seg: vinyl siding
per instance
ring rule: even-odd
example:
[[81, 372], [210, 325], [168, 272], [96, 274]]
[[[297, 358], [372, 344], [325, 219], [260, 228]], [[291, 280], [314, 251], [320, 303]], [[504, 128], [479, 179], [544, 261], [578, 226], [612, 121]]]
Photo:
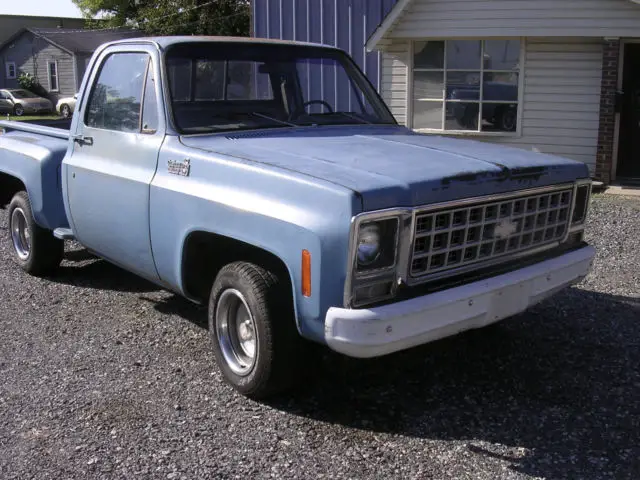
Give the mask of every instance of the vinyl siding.
[[88, 66], [88, 64], [91, 58], [92, 54], [77, 54], [76, 56], [77, 68], [76, 88], [75, 86], [76, 93], [79, 90]]
[[[11, 46], [0, 50], [0, 59], [2, 59], [3, 69], [6, 62], [11, 61], [15, 62], [19, 72], [29, 73], [37, 78], [39, 82], [49, 93], [49, 98], [55, 103], [59, 97], [75, 94], [74, 61], [72, 55], [52, 45], [43, 39], [34, 37], [31, 33], [26, 32], [17, 39]], [[58, 67], [58, 81], [59, 87], [57, 92], [49, 92], [48, 61], [57, 61]], [[18, 87], [17, 80], [4, 80], [5, 89]]]
[[387, 45], [382, 55], [381, 94], [384, 100], [390, 108], [394, 116], [399, 123], [403, 124], [407, 124], [407, 104], [408, 86], [407, 82], [409, 63], [409, 42], [398, 41], [391, 44]]
[[460, 37], [524, 36], [583, 37], [625, 36], [636, 37], [640, 35], [640, 6], [628, 0], [413, 0], [392, 28], [385, 36], [389, 38]]
[[[474, 136], [470, 138], [568, 157], [586, 163], [593, 173], [596, 159], [599, 119], [600, 90], [602, 66], [602, 45], [599, 40], [587, 38], [530, 38], [525, 40], [524, 77], [521, 136]], [[410, 89], [408, 89], [409, 41], [387, 41], [383, 55], [382, 94], [398, 121], [403, 124], [407, 122], [407, 101]]]
[[593, 39], [540, 38], [542, 39], [527, 39], [524, 67], [524, 98], [522, 108], [522, 137], [493, 137], [487, 140], [579, 160], [589, 165], [590, 171], [594, 172], [597, 153], [602, 63], [602, 42]]

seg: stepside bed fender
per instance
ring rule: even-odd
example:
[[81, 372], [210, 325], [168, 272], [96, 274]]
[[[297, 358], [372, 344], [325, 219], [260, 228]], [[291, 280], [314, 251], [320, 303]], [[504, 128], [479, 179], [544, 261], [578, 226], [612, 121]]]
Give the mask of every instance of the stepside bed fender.
[[67, 140], [31, 132], [11, 131], [0, 136], [0, 172], [16, 179], [23, 183], [29, 196], [35, 221], [41, 227], [52, 230], [59, 227], [69, 227], [63, 203], [61, 176], [61, 164], [67, 149]]

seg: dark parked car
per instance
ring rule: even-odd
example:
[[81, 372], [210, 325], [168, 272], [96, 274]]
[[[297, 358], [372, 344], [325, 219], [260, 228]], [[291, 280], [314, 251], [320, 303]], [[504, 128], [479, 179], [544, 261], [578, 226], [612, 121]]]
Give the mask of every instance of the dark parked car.
[[51, 113], [53, 110], [53, 105], [51, 101], [45, 98], [40, 97], [29, 91], [24, 89], [5, 89], [0, 91], [0, 113], [21, 116], [27, 113]]
[[[517, 126], [517, 108], [518, 86], [512, 83], [500, 82], [485, 82], [483, 88], [483, 100], [482, 119], [490, 123], [496, 131], [515, 131]], [[455, 103], [449, 112], [463, 128], [477, 130], [479, 115], [478, 116], [479, 103]], [[448, 98], [455, 100], [466, 100], [477, 102], [480, 96], [479, 86], [462, 86], [451, 89]]]

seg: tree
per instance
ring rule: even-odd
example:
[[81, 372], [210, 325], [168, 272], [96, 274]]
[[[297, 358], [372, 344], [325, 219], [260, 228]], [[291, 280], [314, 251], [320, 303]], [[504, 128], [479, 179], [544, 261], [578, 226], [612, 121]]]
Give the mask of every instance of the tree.
[[87, 18], [101, 17], [108, 27], [121, 27], [126, 26], [139, 29], [151, 35], [225, 35], [248, 36], [250, 27], [250, 2], [246, 0], [73, 0]]
[[31, 73], [20, 72], [17, 81], [20, 88], [27, 90], [37, 95], [42, 97], [47, 98], [48, 96], [47, 92], [38, 81], [37, 78], [30, 74]]

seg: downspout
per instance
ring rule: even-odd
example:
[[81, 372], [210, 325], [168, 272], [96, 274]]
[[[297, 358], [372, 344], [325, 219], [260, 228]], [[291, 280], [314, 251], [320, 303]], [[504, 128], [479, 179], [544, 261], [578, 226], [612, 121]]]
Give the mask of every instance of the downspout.
[[75, 94], [78, 91], [79, 87], [78, 83], [77, 64], [77, 55], [74, 53], [72, 56], [72, 62], [74, 82], [74, 92], [71, 93]]

